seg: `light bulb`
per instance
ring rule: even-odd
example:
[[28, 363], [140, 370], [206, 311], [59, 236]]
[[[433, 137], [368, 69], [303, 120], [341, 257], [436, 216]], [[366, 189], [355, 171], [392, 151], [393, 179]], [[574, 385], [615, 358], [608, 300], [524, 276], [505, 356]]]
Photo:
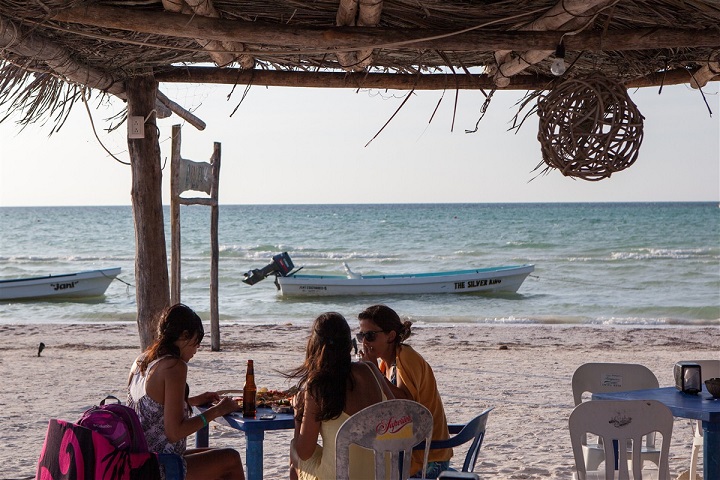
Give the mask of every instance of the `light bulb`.
[[561, 39], [561, 41], [556, 47], [555, 58], [551, 64], [550, 70], [552, 74], [556, 76], [560, 76], [564, 74], [566, 70], [566, 66], [564, 61], [565, 53], [565, 49], [564, 44]]
[[557, 76], [561, 76], [565, 73], [566, 69], [565, 62], [563, 58], [559, 57], [554, 59], [551, 65], [550, 70], [553, 75]]

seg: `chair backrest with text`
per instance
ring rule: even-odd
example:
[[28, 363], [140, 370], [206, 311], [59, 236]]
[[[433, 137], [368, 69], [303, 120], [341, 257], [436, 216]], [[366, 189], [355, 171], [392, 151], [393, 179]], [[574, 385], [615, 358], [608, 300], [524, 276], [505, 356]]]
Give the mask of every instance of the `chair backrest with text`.
[[[641, 447], [643, 437], [653, 433], [659, 433], [662, 437], [658, 469], [653, 471], [659, 480], [669, 480], [668, 457], [674, 419], [670, 410], [662, 403], [652, 400], [622, 400], [618, 401], [603, 400], [582, 403], [575, 408], [569, 417], [569, 426], [572, 448], [579, 480], [585, 480], [587, 472], [584, 457], [582, 440], [589, 432], [601, 438], [605, 447], [605, 479], [633, 480], [642, 480], [643, 476], [642, 472]], [[615, 472], [613, 440], [619, 445], [631, 445], [630, 449], [618, 448], [618, 471]]]
[[619, 363], [586, 363], [577, 368], [572, 377], [572, 389], [575, 406], [582, 402], [582, 394], [587, 393], [602, 393], [644, 389], [658, 388], [659, 382], [653, 372], [643, 365], [639, 364]]
[[[582, 403], [584, 393], [602, 393], [644, 389], [658, 388], [659, 384], [657, 378], [651, 370], [641, 364], [619, 363], [586, 363], [577, 368], [572, 377], [572, 391], [575, 405]], [[582, 438], [585, 452], [586, 470], [596, 470], [605, 457], [601, 439], [597, 443], [589, 442], [586, 436]], [[645, 440], [645, 450], [640, 458], [658, 464], [659, 458], [659, 452], [654, 447], [654, 435], [648, 435]]]
[[350, 456], [349, 452], [351, 443], [375, 451], [375, 480], [386, 479], [386, 452], [391, 457], [389, 476], [391, 480], [400, 479], [400, 454], [403, 455], [403, 466], [402, 479], [408, 478], [412, 448], [424, 440], [426, 445], [422, 471], [424, 477], [428, 457], [433, 424], [432, 414], [422, 405], [414, 401], [393, 399], [372, 405], [356, 413], [343, 423], [336, 435], [336, 471], [338, 480], [349, 479]]

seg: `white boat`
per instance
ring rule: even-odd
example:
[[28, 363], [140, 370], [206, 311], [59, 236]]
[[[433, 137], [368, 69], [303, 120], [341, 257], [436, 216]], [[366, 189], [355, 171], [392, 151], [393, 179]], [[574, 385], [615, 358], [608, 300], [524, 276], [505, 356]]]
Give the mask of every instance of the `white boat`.
[[43, 298], [76, 298], [100, 296], [104, 294], [109, 285], [121, 271], [120, 267], [114, 268], [86, 271], [76, 273], [27, 278], [0, 280], [0, 301], [5, 300]]
[[260, 270], [253, 270], [245, 274], [244, 282], [251, 285], [271, 274], [276, 274], [275, 284], [282, 296], [333, 296], [356, 295], [399, 294], [473, 293], [516, 292], [528, 275], [534, 271], [534, 265], [529, 264], [439, 272], [408, 274], [378, 275], [363, 275], [352, 272], [345, 263], [347, 275], [305, 275], [291, 272], [293, 264], [286, 252], [273, 257], [273, 263]]

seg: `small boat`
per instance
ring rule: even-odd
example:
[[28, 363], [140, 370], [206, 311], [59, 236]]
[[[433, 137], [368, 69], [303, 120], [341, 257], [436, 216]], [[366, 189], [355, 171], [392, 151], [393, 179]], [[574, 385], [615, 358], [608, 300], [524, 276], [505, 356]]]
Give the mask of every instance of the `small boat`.
[[104, 294], [109, 285], [121, 271], [120, 267], [114, 268], [86, 271], [76, 273], [27, 278], [0, 280], [0, 301], [5, 300], [43, 298], [76, 298], [100, 296]]
[[395, 294], [475, 293], [517, 292], [526, 277], [534, 271], [534, 265], [529, 264], [460, 270], [456, 271], [409, 274], [377, 275], [363, 275], [352, 272], [348, 266], [344, 264], [347, 275], [308, 275], [292, 272], [294, 266], [289, 256], [284, 252], [273, 257], [273, 262], [265, 267], [247, 272], [244, 276], [243, 282], [252, 285], [272, 274], [276, 277], [275, 284], [282, 296], [333, 296], [356, 295]]

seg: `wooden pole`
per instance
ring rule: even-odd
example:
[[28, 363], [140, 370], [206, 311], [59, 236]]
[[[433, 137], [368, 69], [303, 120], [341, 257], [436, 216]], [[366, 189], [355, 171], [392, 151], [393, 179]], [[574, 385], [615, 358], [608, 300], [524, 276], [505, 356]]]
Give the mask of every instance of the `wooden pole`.
[[[237, 42], [266, 46], [255, 52], [250, 50], [233, 53], [268, 57], [274, 53], [283, 56], [291, 54], [290, 47], [296, 47], [307, 55], [308, 51], [332, 53], [369, 48], [382, 48], [392, 50], [414, 50], [429, 49], [445, 51], [538, 50], [554, 50], [563, 33], [555, 31], [516, 31], [508, 32], [477, 29], [460, 31], [443, 29], [379, 27], [317, 27], [266, 23], [268, 22], [220, 19], [166, 12], [154, 12], [138, 9], [92, 5], [86, 5], [55, 11], [52, 20], [135, 32], [184, 38]], [[611, 51], [693, 47], [720, 47], [720, 29], [637, 28], [632, 30], [586, 31], [565, 38], [566, 51]], [[277, 47], [270, 50], [267, 46]]]
[[178, 198], [180, 194], [179, 177], [179, 167], [181, 156], [181, 125], [172, 125], [171, 173], [171, 198], [170, 200], [171, 208], [171, 302], [173, 305], [181, 302], [181, 286], [180, 282], [181, 274], [181, 236], [180, 205]]
[[213, 202], [211, 206], [211, 264], [210, 287], [211, 345], [212, 351], [220, 351], [219, 303], [218, 301], [219, 269], [219, 250], [218, 229], [219, 209], [218, 200], [219, 178], [221, 158], [221, 144], [215, 141], [213, 154], [211, 159], [213, 179], [211, 190], [211, 198]]
[[136, 254], [135, 264], [137, 316], [137, 321], [141, 346], [143, 350], [152, 344], [156, 335], [156, 327], [160, 314], [169, 304], [169, 290], [161, 189], [162, 175], [160, 149], [155, 118], [151, 113], [155, 105], [158, 84], [152, 75], [130, 77], [127, 82], [128, 116], [141, 116], [145, 119], [144, 128], [144, 138], [128, 139], [128, 145], [131, 163], [132, 181], [131, 195], [135, 230]]
[[[171, 67], [155, 74], [157, 79], [162, 82], [179, 83], [197, 83], [239, 85], [276, 86], [318, 88], [385, 89], [410, 90], [473, 90], [486, 89], [491, 90], [497, 88], [492, 78], [486, 75], [446, 74], [431, 74], [423, 75], [370, 73], [298, 72], [259, 70], [242, 70], [233, 68], [193, 67]], [[628, 80], [624, 84], [629, 88], [681, 84], [689, 83], [693, 72], [698, 69], [678, 69]], [[518, 75], [512, 78], [508, 86], [497, 90], [547, 90], [557, 78], [553, 76]], [[716, 74], [710, 81], [720, 81], [720, 74]]]

